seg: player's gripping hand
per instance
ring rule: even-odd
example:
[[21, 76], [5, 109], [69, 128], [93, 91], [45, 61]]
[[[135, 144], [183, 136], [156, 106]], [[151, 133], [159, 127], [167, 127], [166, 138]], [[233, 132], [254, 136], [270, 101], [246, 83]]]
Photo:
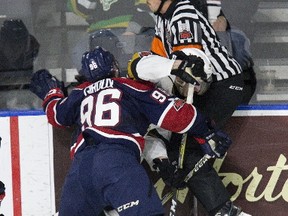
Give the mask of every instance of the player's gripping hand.
[[40, 98], [41, 98], [43, 101], [45, 97], [51, 89], [59, 88], [62, 92], [64, 88], [64, 84], [55, 77], [50, 74], [48, 70], [44, 69], [41, 69], [34, 73], [31, 79], [30, 86], [30, 90]]
[[[178, 76], [177, 73], [179, 74], [181, 74], [187, 67], [191, 69], [192, 75], [192, 77], [196, 77], [200, 78], [205, 81], [207, 81], [207, 75], [204, 70], [204, 62], [202, 58], [195, 55], [187, 55], [182, 51], [174, 51], [171, 57], [179, 60], [183, 60], [182, 64], [179, 66], [178, 71], [178, 73], [177, 70], [173, 70], [172, 69], [171, 74]], [[187, 82], [187, 81], [183, 79], [179, 76], [183, 81]], [[192, 84], [194, 83], [188, 82]]]
[[195, 138], [198, 142], [204, 154], [206, 154], [213, 158], [220, 158], [224, 157], [227, 151], [231, 145], [232, 143], [232, 141], [228, 135], [224, 132], [220, 130], [212, 130], [203, 138]]
[[188, 73], [187, 68], [189, 68], [189, 64], [190, 65], [188, 61], [183, 60], [177, 69], [173, 69], [171, 70], [171, 74], [176, 76], [180, 78], [182, 80], [187, 83], [190, 83], [194, 85], [199, 85], [199, 82], [191, 75], [193, 74]]
[[169, 162], [169, 159], [161, 159], [157, 158], [153, 160], [154, 163], [153, 168], [158, 172], [160, 176], [163, 180], [167, 186], [172, 187], [179, 189], [186, 187], [186, 182], [185, 184], [184, 179], [187, 174], [182, 170], [177, 170], [176, 164], [172, 163]]

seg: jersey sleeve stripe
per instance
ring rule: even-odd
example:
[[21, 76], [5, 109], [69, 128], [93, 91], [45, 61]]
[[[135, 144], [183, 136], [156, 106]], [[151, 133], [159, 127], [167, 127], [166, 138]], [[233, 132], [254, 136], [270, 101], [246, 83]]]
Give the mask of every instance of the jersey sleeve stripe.
[[47, 104], [46, 109], [45, 111], [47, 116], [48, 122], [52, 125], [56, 127], [65, 127], [57, 121], [57, 113], [56, 109], [57, 105], [56, 104], [62, 99], [60, 98], [56, 98], [58, 99], [54, 99]]

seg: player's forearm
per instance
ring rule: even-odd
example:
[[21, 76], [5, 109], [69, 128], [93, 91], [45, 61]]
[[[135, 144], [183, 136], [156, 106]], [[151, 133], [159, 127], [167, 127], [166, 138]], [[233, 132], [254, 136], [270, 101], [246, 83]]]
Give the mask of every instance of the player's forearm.
[[153, 82], [158, 82], [161, 78], [169, 76], [175, 60], [173, 60], [156, 55], [150, 55], [142, 58], [138, 63], [136, 68], [138, 76], [140, 79]]
[[61, 98], [57, 98], [52, 100], [45, 106], [45, 111], [48, 121], [52, 126], [57, 127], [63, 127], [59, 122], [57, 118], [57, 106], [58, 102], [62, 99]]

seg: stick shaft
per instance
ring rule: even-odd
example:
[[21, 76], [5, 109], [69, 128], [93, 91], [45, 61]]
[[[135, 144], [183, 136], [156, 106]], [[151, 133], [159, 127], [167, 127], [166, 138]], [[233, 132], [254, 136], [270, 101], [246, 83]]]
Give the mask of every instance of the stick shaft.
[[[176, 215], [176, 209], [178, 202], [177, 195], [179, 191], [174, 189], [163, 196], [162, 201], [162, 205], [166, 204], [168, 200], [170, 200], [172, 197], [172, 202], [170, 208], [170, 215]], [[211, 157], [207, 155], [204, 155], [195, 165], [193, 169], [188, 173], [184, 180], [186, 182], [188, 182], [193, 175], [208, 161]], [[197, 202], [197, 199], [198, 198], [194, 197], [194, 202], [196, 202]], [[195, 207], [197, 208], [197, 203], [195, 203]], [[198, 211], [196, 210], [194, 209], [194, 211]]]
[[[187, 133], [186, 133], [182, 135], [181, 143], [180, 146], [178, 162], [178, 166], [181, 170], [183, 167], [184, 157], [186, 145], [187, 139]], [[193, 102], [194, 89], [194, 85], [190, 84], [189, 84], [187, 97], [186, 100], [187, 103], [192, 104]]]

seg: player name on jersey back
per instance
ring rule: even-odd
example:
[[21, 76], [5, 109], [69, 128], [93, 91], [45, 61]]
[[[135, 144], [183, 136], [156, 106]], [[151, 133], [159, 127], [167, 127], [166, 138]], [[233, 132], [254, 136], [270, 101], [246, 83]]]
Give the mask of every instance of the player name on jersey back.
[[113, 87], [114, 81], [112, 79], [106, 78], [108, 79], [104, 79], [96, 82], [90, 85], [84, 89], [84, 95], [86, 96], [94, 93], [104, 89], [111, 88]]

